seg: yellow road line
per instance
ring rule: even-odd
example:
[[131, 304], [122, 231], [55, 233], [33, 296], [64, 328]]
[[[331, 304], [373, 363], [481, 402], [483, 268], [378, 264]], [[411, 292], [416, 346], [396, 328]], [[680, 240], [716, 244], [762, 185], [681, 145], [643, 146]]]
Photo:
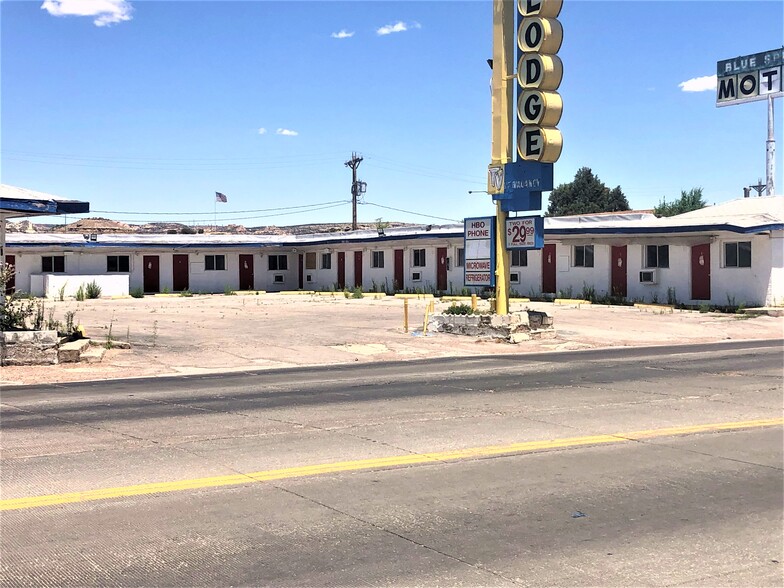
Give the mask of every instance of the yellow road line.
[[694, 425], [621, 433], [536, 441], [529, 441], [504, 445], [479, 447], [424, 454], [413, 454], [321, 464], [255, 472], [166, 482], [150, 483], [57, 494], [0, 500], [0, 511], [15, 510], [126, 497], [219, 487], [359, 470], [374, 470], [386, 468], [518, 454], [551, 449], [575, 448], [580, 446], [627, 442], [632, 440], [777, 426], [784, 424], [784, 418], [755, 420]]

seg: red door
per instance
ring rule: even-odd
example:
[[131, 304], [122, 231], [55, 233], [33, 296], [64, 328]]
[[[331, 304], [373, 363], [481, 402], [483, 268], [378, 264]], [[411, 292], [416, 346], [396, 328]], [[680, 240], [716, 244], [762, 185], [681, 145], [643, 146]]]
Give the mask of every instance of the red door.
[[362, 271], [362, 266], [363, 258], [362, 251], [354, 251], [354, 263], [355, 287], [361, 288], [363, 280]]
[[556, 293], [556, 248], [555, 244], [545, 244], [542, 253], [542, 293]]
[[189, 289], [188, 254], [173, 254], [173, 282], [172, 289], [175, 291], [184, 291]]
[[145, 255], [143, 258], [143, 289], [145, 293], [156, 293], [160, 291], [159, 270], [159, 257]]
[[402, 291], [404, 288], [404, 266], [403, 262], [404, 258], [404, 250], [400, 249], [394, 251], [394, 282], [393, 287], [395, 291]]
[[691, 252], [692, 299], [697, 300], [710, 300], [711, 296], [710, 277], [710, 244], [692, 245]]
[[437, 282], [436, 287], [438, 291], [445, 292], [447, 289], [447, 248], [437, 248]]
[[251, 290], [255, 289], [254, 271], [253, 255], [245, 254], [240, 254], [239, 259], [239, 286], [240, 290]]
[[345, 252], [338, 252], [337, 257], [337, 273], [338, 289], [342, 290], [345, 289]]
[[[15, 292], [15, 284], [16, 268], [14, 267], [14, 270], [6, 284], [5, 293], [8, 297]], [[5, 255], [5, 263], [11, 266], [15, 266], [15, 255]]]
[[627, 247], [625, 246], [611, 246], [611, 295], [623, 297], [627, 297]]
[[299, 254], [298, 259], [298, 287], [300, 290], [304, 289], [304, 254]]

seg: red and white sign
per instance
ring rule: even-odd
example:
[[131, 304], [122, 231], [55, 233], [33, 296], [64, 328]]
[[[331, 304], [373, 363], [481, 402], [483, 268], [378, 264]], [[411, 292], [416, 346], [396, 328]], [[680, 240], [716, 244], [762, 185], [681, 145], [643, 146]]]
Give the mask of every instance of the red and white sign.
[[524, 247], [531, 248], [535, 248], [535, 224], [534, 217], [527, 217], [525, 218], [513, 218], [507, 219], [506, 228], [506, 245], [507, 249]]

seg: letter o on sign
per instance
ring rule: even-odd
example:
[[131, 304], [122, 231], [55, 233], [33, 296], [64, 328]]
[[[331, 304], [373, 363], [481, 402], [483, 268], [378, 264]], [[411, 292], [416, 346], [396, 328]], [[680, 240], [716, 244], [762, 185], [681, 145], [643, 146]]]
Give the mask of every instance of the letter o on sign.
[[518, 70], [517, 72], [518, 82], [523, 89], [536, 89], [546, 91], [553, 91], [558, 89], [562, 80], [563, 74], [563, 66], [559, 57], [554, 55], [541, 55], [534, 53], [526, 53], [521, 56], [518, 62]]
[[535, 17], [527, 17], [522, 19], [518, 32], [518, 47], [525, 53], [536, 53], [553, 54], [557, 53], [561, 46], [563, 38], [563, 32], [561, 24], [558, 20], [554, 19]]
[[557, 161], [560, 156], [562, 148], [562, 137], [560, 131], [554, 128], [545, 128], [535, 125], [525, 125], [520, 130], [518, 137], [518, 154], [523, 160], [551, 163]]
[[741, 95], [746, 96], [753, 96], [757, 95], [758, 91], [758, 83], [756, 74], [747, 74], [739, 79], [738, 88]]
[[517, 0], [518, 12], [525, 17], [535, 16], [553, 18], [558, 16], [562, 8], [563, 0]]

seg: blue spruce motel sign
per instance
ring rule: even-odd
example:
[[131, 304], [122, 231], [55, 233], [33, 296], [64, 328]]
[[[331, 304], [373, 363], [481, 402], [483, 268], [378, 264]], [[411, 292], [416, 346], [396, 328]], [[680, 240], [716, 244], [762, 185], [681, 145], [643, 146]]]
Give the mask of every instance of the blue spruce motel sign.
[[779, 97], [783, 95], [782, 77], [784, 64], [784, 48], [724, 60], [717, 62], [717, 106], [724, 106], [760, 100], [765, 100], [769, 97]]

